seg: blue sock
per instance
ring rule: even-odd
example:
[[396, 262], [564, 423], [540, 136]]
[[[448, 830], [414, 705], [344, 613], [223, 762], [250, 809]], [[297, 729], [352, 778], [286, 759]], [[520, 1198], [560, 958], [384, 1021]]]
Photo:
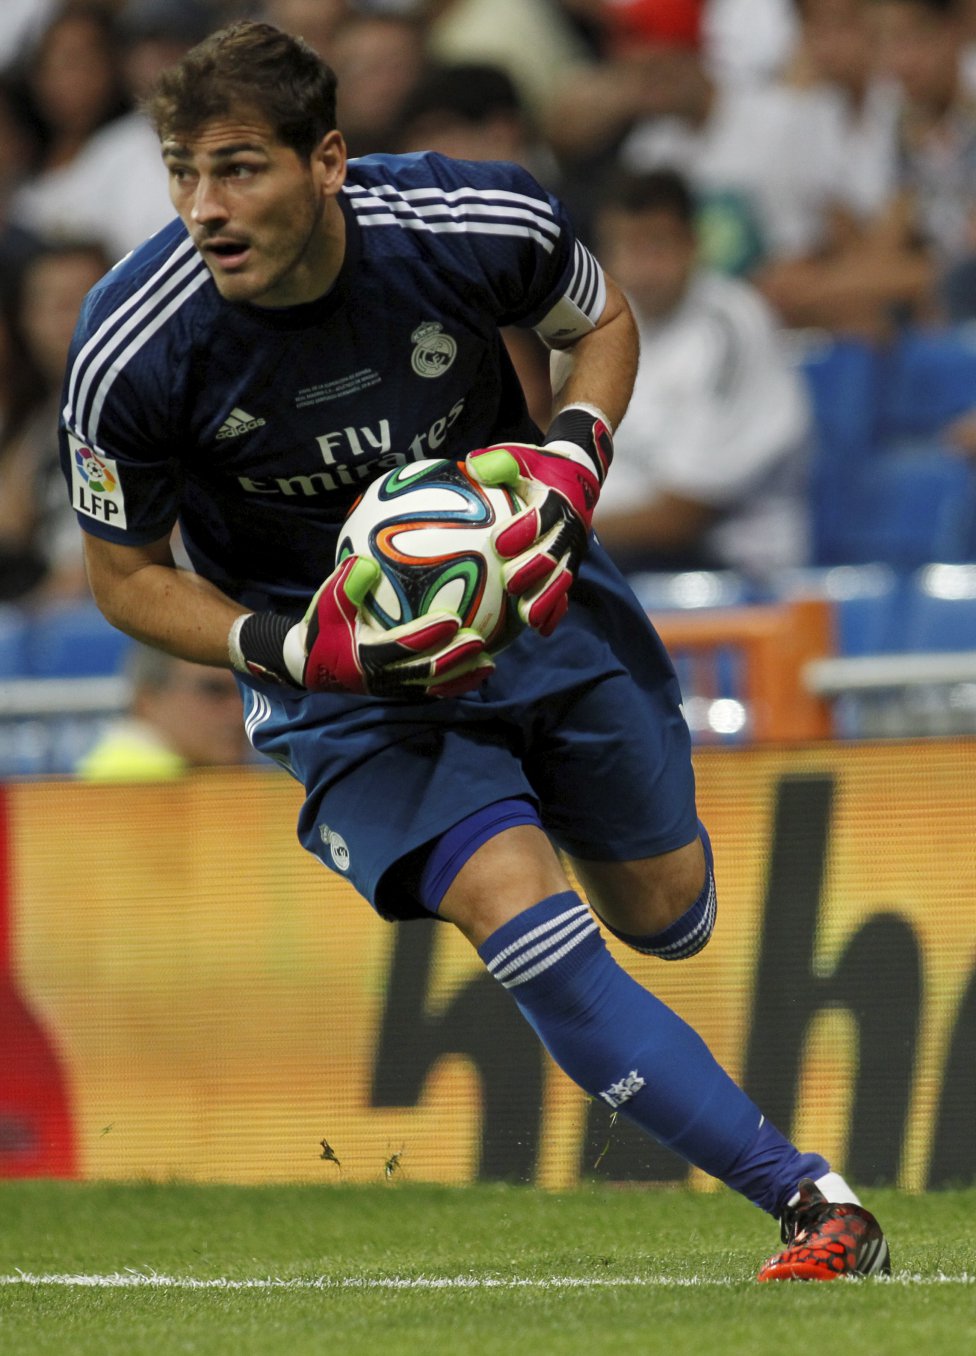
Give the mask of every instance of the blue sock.
[[610, 955], [590, 910], [573, 891], [549, 897], [498, 928], [478, 950], [493, 976], [506, 987], [556, 1063], [587, 1092], [630, 1119], [693, 1164], [728, 1183], [763, 1208], [775, 1212], [803, 1176], [821, 1174], [806, 1171], [806, 1159], [762, 1118], [758, 1109], [715, 1060], [702, 1040], [687, 1024], [624, 971]]

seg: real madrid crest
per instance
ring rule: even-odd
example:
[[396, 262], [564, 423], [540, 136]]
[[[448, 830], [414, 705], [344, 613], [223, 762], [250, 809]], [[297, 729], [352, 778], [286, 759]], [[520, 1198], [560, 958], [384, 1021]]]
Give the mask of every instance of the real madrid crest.
[[411, 367], [417, 375], [427, 378], [439, 377], [452, 365], [457, 353], [457, 343], [451, 336], [443, 332], [440, 322], [428, 321], [418, 326], [411, 335], [411, 339], [415, 346], [411, 358]]

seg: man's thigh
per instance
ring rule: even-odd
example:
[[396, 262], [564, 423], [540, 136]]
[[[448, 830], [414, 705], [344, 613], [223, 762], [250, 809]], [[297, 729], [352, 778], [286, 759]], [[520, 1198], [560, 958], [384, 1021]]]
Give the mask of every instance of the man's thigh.
[[[526, 773], [539, 798], [542, 821], [556, 844], [573, 859], [596, 863], [634, 863], [661, 857], [693, 844], [699, 834], [689, 730], [682, 714], [676, 682], [663, 682], [657, 687], [643, 687], [626, 674], [616, 673], [590, 688], [533, 744], [525, 762]], [[669, 868], [647, 867], [651, 875]]]

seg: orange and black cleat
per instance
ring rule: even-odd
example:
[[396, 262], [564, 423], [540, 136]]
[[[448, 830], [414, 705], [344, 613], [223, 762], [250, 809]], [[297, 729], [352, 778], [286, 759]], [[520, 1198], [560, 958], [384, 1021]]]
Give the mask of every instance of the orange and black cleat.
[[764, 1263], [757, 1276], [758, 1281], [797, 1280], [832, 1280], [842, 1277], [890, 1274], [891, 1269], [888, 1245], [878, 1222], [868, 1210], [857, 1204], [828, 1202], [812, 1179], [804, 1179], [799, 1185], [797, 1197], [784, 1211], [781, 1223], [782, 1240], [787, 1247]]

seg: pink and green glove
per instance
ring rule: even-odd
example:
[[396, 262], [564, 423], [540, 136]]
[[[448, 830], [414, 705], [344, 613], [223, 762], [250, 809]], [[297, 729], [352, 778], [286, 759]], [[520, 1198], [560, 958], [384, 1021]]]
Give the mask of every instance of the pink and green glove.
[[453, 697], [479, 686], [495, 667], [478, 632], [463, 628], [459, 617], [448, 613], [431, 614], [384, 631], [365, 623], [361, 607], [380, 574], [379, 565], [362, 557], [351, 556], [342, 561], [315, 594], [303, 619], [299, 622], [270, 611], [246, 614], [235, 622], [230, 635], [230, 657], [234, 668], [257, 678], [315, 692], [347, 692], [414, 700], [424, 696]]
[[496, 531], [492, 544], [504, 563], [505, 588], [515, 598], [522, 621], [547, 637], [569, 609], [568, 595], [586, 551], [593, 513], [613, 455], [612, 432], [602, 413], [594, 407], [580, 404], [567, 406], [556, 415], [541, 446], [510, 443], [472, 451], [465, 460], [472, 477], [487, 485], [507, 484], [527, 506], [508, 523]]

